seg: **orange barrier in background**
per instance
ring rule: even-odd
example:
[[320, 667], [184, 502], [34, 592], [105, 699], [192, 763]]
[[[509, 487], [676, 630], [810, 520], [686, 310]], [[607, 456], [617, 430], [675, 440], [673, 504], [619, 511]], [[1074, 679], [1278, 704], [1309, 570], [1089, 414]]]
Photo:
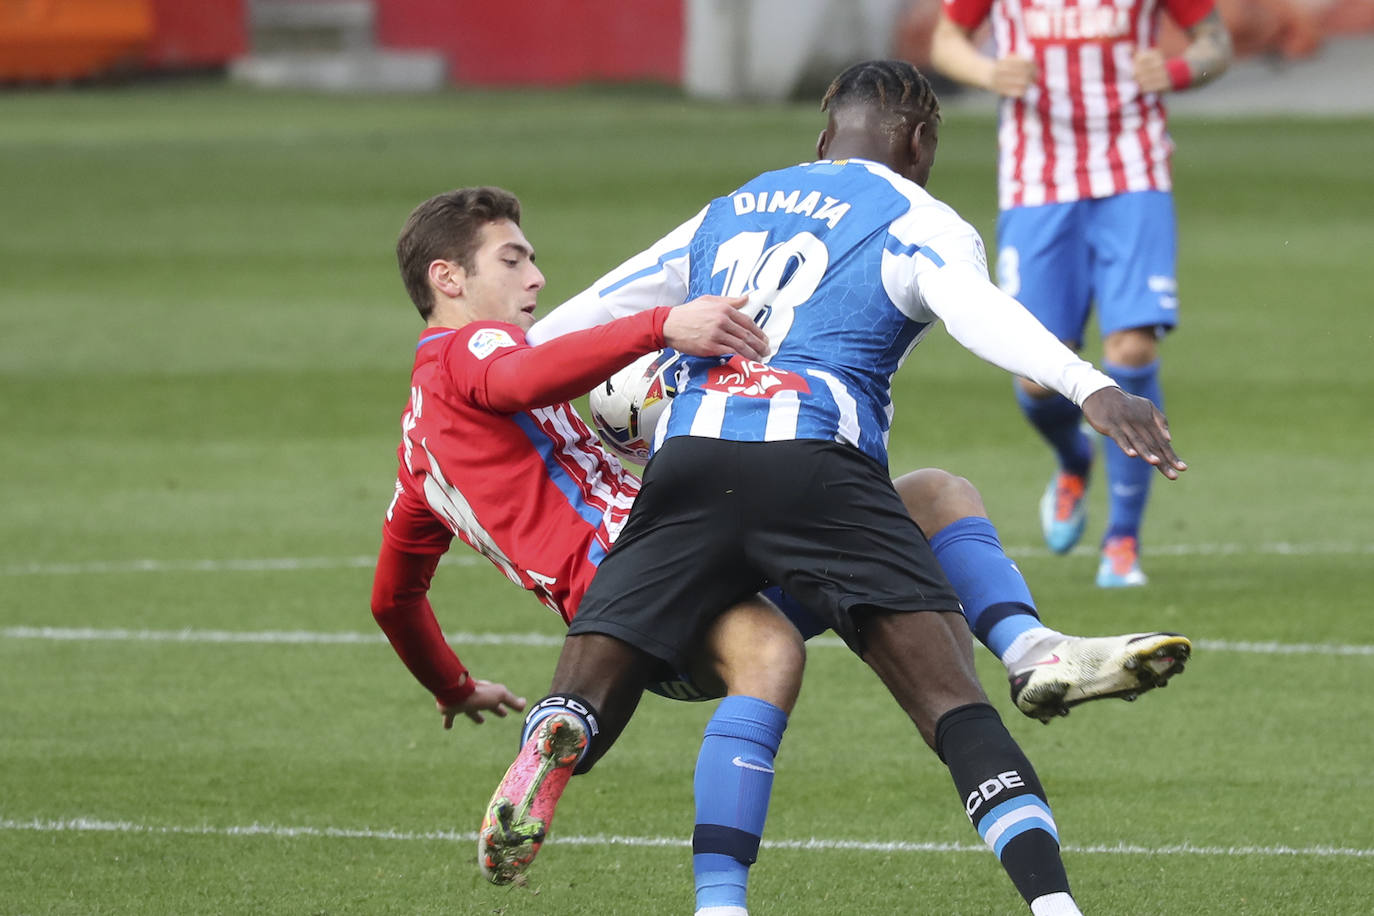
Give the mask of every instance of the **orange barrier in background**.
[[221, 66], [243, 53], [247, 47], [246, 0], [0, 0], [0, 82], [39, 82], [73, 80], [151, 69], [162, 70]]
[[56, 80], [80, 78], [121, 67], [138, 65], [155, 32], [151, 0], [0, 0], [0, 80]]

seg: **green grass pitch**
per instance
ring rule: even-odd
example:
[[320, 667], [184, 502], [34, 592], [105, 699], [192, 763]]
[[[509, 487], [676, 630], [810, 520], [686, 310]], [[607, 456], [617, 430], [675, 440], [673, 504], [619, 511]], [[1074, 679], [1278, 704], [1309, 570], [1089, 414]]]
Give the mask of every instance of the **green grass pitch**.
[[[708, 106], [653, 92], [481, 93], [375, 99], [256, 94], [206, 85], [0, 95], [0, 910], [0, 914], [658, 914], [690, 912], [691, 770], [707, 709], [648, 698], [616, 751], [570, 791], [528, 888], [492, 889], [475, 870], [472, 837], [486, 798], [515, 749], [512, 721], [442, 731], [430, 703], [379, 637], [368, 613], [368, 590], [418, 323], [397, 279], [391, 245], [409, 208], [434, 192], [466, 184], [498, 183], [519, 193], [553, 305], [753, 173], [810, 158], [821, 122], [814, 106]], [[1053, 559], [1038, 544], [1034, 507], [1050, 461], [1014, 409], [1008, 378], [936, 333], [897, 378], [893, 470], [938, 464], [975, 480], [1051, 623], [1080, 634], [1176, 627], [1199, 644], [1186, 675], [1136, 704], [1097, 703], [1045, 728], [1012, 710], [998, 664], [980, 649], [985, 686], [1047, 783], [1083, 910], [1096, 914], [1365, 914], [1374, 885], [1374, 615], [1374, 499], [1369, 448], [1374, 412], [1373, 120], [1217, 119], [1176, 122], [1182, 328], [1164, 345], [1166, 396], [1178, 450], [1193, 466], [1179, 482], [1157, 480], [1144, 546], [1151, 587], [1119, 594], [1095, 590], [1091, 550]], [[1022, 904], [963, 816], [945, 772], [859, 661], [828, 642], [811, 648], [806, 685], [786, 737], [751, 907], [756, 914], [1019, 914]], [[558, 621], [484, 564], [451, 562], [436, 581], [435, 606], [473, 671], [539, 697], [557, 656]], [[988, 116], [947, 111], [932, 189], [991, 236], [995, 216], [993, 126]], [[1105, 496], [1095, 481], [1088, 542], [1100, 535]]]

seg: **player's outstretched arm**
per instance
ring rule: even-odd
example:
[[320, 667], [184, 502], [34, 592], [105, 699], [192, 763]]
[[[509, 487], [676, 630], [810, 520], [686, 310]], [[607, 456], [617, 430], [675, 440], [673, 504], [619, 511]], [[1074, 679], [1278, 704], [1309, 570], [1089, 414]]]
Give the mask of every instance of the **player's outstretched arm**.
[[474, 691], [467, 699], [455, 704], [447, 704], [442, 700], [436, 700], [436, 706], [443, 720], [443, 727], [451, 730], [454, 720], [463, 714], [477, 724], [482, 724], [485, 720], [483, 713], [489, 712], [499, 717], [506, 717], [510, 709], [519, 712], [526, 708], [526, 699], [516, 695], [503, 684], [482, 680], [473, 680]]
[[1174, 452], [1166, 418], [1149, 400], [1126, 393], [1119, 388], [1108, 387], [1100, 389], [1087, 397], [1081, 405], [1084, 417], [1095, 430], [1112, 438], [1128, 456], [1139, 457], [1153, 465], [1169, 479], [1176, 479], [1188, 466]]
[[[374, 574], [371, 604], [373, 617], [402, 661], [418, 682], [444, 706], [460, 707], [475, 691], [475, 681], [445, 639], [427, 596], [430, 584], [439, 561], [439, 554], [420, 554], [400, 549], [384, 539]], [[417, 531], [416, 515], [397, 509], [389, 522], [399, 536]]]
[[[587, 329], [573, 332], [534, 347], [507, 347], [479, 361], [484, 373], [477, 401], [505, 414], [550, 405], [577, 397], [642, 355], [668, 346], [693, 356], [719, 356], [737, 353], [751, 359], [765, 359], [769, 349], [768, 338], [742, 310], [748, 299], [705, 296], [686, 304], [636, 313]], [[467, 371], [461, 367], [474, 362], [459, 351], [455, 379]]]
[[1149, 400], [1126, 394], [1108, 377], [1063, 345], [1018, 302], [992, 284], [981, 267], [959, 261], [922, 274], [921, 288], [925, 304], [944, 322], [949, 333], [966, 348], [997, 366], [1059, 392], [1081, 407], [1085, 417], [1094, 428], [1115, 440], [1127, 455], [1144, 458], [1172, 480], [1188, 466], [1173, 452], [1167, 421]]

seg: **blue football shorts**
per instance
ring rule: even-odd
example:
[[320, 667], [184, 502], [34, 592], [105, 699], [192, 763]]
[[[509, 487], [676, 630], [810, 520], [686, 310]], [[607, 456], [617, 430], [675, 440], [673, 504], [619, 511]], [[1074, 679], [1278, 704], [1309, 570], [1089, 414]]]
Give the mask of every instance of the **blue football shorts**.
[[1007, 209], [999, 214], [997, 274], [999, 286], [1026, 306], [1059, 339], [1082, 345], [1091, 307], [1096, 307], [1100, 334], [1150, 326], [1162, 335], [1177, 324], [1176, 223], [1171, 193], [1159, 191], [1139, 191], [1103, 198]]

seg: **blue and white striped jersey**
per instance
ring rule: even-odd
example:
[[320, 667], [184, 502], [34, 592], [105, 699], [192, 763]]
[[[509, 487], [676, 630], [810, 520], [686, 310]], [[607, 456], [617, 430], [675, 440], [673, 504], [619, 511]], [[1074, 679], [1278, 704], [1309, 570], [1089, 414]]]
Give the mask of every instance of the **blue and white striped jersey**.
[[952, 335], [979, 355], [1066, 393], [1078, 400], [1110, 381], [1058, 344], [1027, 312], [988, 282], [985, 252], [977, 232], [945, 204], [884, 166], [861, 159], [806, 163], [763, 174], [729, 195], [716, 199], [693, 218], [539, 322], [529, 335], [536, 342], [584, 326], [660, 305], [676, 305], [705, 294], [749, 295], [751, 314], [770, 338], [770, 354], [762, 364], [740, 358], [687, 357], [678, 380], [678, 393], [658, 428], [656, 446], [669, 437], [687, 435], [746, 441], [817, 439], [850, 443], [886, 466], [893, 375], [936, 320], [944, 319]]
[[769, 336], [772, 352], [765, 366], [736, 357], [726, 361], [698, 358], [686, 360], [688, 374], [659, 429], [659, 437], [689, 435], [752, 441], [804, 438], [846, 441], [885, 465], [891, 414], [891, 378], [937, 317], [920, 302], [918, 277], [950, 260], [967, 262], [987, 273], [978, 234], [949, 208], [881, 165], [856, 161], [811, 163], [764, 174], [706, 208], [683, 254], [688, 299], [707, 293], [750, 296], [755, 320]]

